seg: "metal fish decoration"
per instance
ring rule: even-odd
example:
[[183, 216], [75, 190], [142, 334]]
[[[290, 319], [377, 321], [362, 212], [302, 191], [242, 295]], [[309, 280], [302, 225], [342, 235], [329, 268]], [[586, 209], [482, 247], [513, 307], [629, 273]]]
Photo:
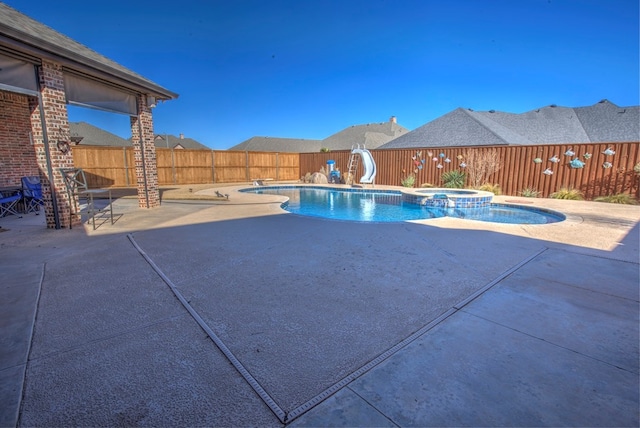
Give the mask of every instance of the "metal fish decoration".
[[583, 168], [585, 165], [585, 163], [580, 160], [581, 159], [575, 158], [570, 163], [571, 168], [580, 169], [578, 168]]

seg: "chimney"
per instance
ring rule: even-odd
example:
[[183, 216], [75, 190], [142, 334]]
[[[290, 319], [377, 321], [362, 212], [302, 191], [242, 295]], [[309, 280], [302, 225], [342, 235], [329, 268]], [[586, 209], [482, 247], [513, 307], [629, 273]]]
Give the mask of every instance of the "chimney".
[[395, 116], [391, 116], [389, 120], [390, 123], [397, 123], [397, 120]]
[[179, 136], [181, 140], [184, 139], [184, 134], [182, 133], [180, 133]]

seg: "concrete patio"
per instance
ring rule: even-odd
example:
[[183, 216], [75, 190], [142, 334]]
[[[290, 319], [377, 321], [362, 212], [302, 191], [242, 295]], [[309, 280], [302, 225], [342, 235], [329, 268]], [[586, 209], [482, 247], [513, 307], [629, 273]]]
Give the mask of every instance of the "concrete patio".
[[639, 287], [640, 207], [598, 203], [499, 197], [495, 201], [554, 208], [568, 215], [564, 222], [547, 225], [505, 225], [444, 218], [410, 223], [374, 224], [329, 221], [286, 214], [279, 208], [278, 197], [238, 193], [228, 186], [229, 201], [164, 201], [159, 209], [138, 210], [136, 199], [120, 198], [113, 204], [117, 223], [66, 230], [46, 230], [42, 216], [0, 218], [1, 323], [0, 352], [0, 426], [410, 426], [639, 426]]

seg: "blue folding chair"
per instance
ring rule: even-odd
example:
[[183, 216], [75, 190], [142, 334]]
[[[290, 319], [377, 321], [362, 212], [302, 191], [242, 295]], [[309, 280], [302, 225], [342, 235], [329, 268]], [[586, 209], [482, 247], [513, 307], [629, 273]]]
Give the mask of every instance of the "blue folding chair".
[[20, 191], [15, 192], [11, 192], [14, 194], [8, 196], [4, 196], [4, 194], [0, 192], [0, 217], [4, 217], [9, 214], [17, 215], [20, 219], [22, 216], [18, 211], [16, 206], [22, 198], [22, 195]]
[[22, 190], [25, 206], [25, 213], [35, 212], [39, 216], [40, 210], [40, 206], [44, 205], [41, 182], [39, 176], [29, 176], [27, 177], [22, 177]]

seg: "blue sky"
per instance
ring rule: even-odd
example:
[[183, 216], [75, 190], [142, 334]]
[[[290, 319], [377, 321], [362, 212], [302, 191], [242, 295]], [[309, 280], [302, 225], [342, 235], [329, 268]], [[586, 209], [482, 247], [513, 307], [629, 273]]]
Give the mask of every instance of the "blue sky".
[[[180, 95], [178, 99], [161, 104], [154, 110], [154, 132], [186, 135], [212, 148], [224, 150], [253, 136], [323, 139], [351, 125], [384, 122], [396, 115], [399, 124], [412, 130], [459, 107], [520, 113], [551, 104], [570, 107], [592, 105], [604, 98], [620, 106], [640, 105], [639, 28], [639, 0], [211, 0], [154, 1], [142, 0], [60, 0], [52, 8], [50, 0], [5, 0], [5, 3]], [[72, 107], [70, 121], [86, 121], [125, 138], [130, 137], [129, 116]]]

